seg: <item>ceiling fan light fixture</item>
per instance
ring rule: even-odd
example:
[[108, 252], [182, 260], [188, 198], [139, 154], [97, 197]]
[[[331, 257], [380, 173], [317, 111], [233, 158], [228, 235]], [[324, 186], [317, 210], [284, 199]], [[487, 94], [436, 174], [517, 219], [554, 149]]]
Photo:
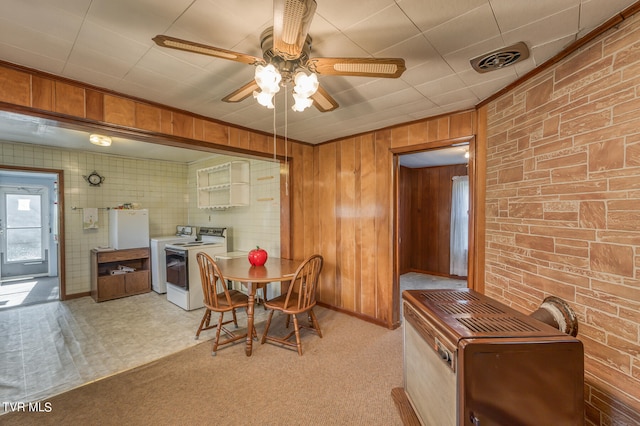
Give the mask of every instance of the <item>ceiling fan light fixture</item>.
[[282, 17], [282, 19], [274, 19], [273, 33], [274, 35], [274, 50], [287, 59], [293, 60], [299, 58], [304, 46], [306, 39], [317, 5], [315, 0], [276, 0], [274, 3], [274, 17]]
[[317, 90], [319, 86], [317, 75], [313, 73], [309, 75], [302, 71], [300, 71], [295, 75], [294, 80], [295, 85], [294, 88], [294, 92], [303, 97], [308, 98], [314, 94]]
[[295, 102], [292, 107], [292, 111], [301, 112], [313, 104], [313, 99], [309, 98], [317, 92], [319, 85], [318, 79], [316, 74], [312, 73], [308, 75], [303, 71], [300, 71], [295, 74], [294, 81], [295, 85], [292, 94]]
[[275, 93], [271, 93], [263, 91], [259, 92], [254, 90], [253, 95], [254, 97], [259, 104], [268, 108], [268, 109], [272, 109], [275, 107], [273, 103], [273, 100]]
[[282, 78], [279, 72], [271, 63], [266, 66], [258, 65], [255, 72], [255, 80], [258, 85], [262, 91], [273, 94], [277, 93], [280, 89], [280, 82]]
[[110, 137], [102, 135], [96, 134], [91, 134], [89, 137], [90, 142], [95, 145], [99, 146], [103, 146], [107, 147], [110, 146], [112, 141]]
[[293, 97], [295, 102], [293, 106], [292, 105], [292, 110], [297, 112], [301, 112], [312, 105], [314, 100], [310, 98], [294, 92]]

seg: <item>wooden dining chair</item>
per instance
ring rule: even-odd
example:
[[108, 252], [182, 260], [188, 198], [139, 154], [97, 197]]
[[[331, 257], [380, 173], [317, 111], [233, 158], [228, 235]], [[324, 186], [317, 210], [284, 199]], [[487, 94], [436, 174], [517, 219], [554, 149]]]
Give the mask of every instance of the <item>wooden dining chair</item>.
[[[236, 310], [240, 308], [247, 308], [248, 304], [248, 296], [236, 290], [229, 290], [225, 280], [218, 266], [212, 258], [207, 254], [203, 252], [198, 252], [196, 256], [199, 268], [203, 290], [205, 308], [206, 309], [195, 337], [198, 340], [201, 331], [216, 328], [216, 335], [213, 343], [212, 354], [215, 356], [219, 346], [247, 338], [247, 333], [241, 334], [236, 334], [227, 329], [225, 325], [232, 323], [238, 328]], [[220, 313], [217, 324], [210, 325], [212, 312]], [[224, 322], [224, 314], [231, 311], [232, 318]], [[228, 337], [220, 343], [220, 335], [223, 331]], [[252, 337], [256, 337], [255, 330]]]
[[[299, 355], [303, 355], [300, 337], [300, 329], [305, 328], [313, 330], [322, 338], [321, 329], [312, 308], [316, 305], [316, 290], [324, 259], [319, 255], [312, 255], [299, 265], [291, 281], [287, 293], [265, 302], [266, 308], [270, 310], [261, 343], [262, 344], [268, 341], [296, 348]], [[294, 330], [283, 337], [272, 336], [268, 334], [274, 311], [279, 311], [287, 315], [285, 327], [289, 327], [291, 317], [293, 317]], [[307, 313], [309, 325], [298, 323], [297, 314]], [[295, 342], [290, 340], [295, 334]]]

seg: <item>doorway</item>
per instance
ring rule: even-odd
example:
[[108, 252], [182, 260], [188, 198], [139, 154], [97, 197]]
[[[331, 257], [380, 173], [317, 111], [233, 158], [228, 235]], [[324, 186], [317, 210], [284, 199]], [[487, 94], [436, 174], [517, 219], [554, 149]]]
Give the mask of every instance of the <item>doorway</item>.
[[59, 268], [60, 251], [59, 245], [58, 186], [58, 173], [24, 170], [11, 170], [1, 169], [0, 174], [0, 309], [60, 300], [61, 293], [61, 280]]
[[394, 320], [402, 320], [401, 304], [403, 290], [473, 287], [469, 277], [471, 253], [470, 237], [473, 229], [473, 221], [470, 215], [472, 195], [474, 137], [461, 140], [441, 141], [414, 147], [394, 149], [395, 190], [394, 251]]

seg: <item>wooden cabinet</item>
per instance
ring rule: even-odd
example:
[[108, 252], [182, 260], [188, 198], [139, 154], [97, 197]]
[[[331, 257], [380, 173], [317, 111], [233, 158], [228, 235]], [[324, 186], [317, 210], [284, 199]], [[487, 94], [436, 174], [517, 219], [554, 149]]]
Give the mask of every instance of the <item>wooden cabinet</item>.
[[[98, 302], [147, 292], [151, 291], [149, 265], [150, 267], [149, 247], [109, 251], [91, 250], [91, 296]], [[119, 273], [120, 271], [130, 269], [134, 271]]]
[[225, 209], [233, 207], [250, 205], [250, 165], [249, 161], [243, 160], [238, 160], [206, 168], [197, 170], [196, 174], [197, 182], [197, 192], [198, 208]]

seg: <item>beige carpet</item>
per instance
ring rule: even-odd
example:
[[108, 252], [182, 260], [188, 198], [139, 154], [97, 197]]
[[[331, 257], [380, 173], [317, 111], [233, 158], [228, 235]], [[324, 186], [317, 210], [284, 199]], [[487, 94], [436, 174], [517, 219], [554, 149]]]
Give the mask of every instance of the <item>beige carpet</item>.
[[[303, 330], [303, 356], [299, 357], [296, 352], [273, 345], [254, 342], [253, 357], [244, 356], [244, 343], [223, 347], [212, 358], [210, 341], [136, 368], [86, 385], [43, 401], [40, 408], [51, 412], [13, 412], [0, 417], [2, 425], [83, 424], [180, 424], [251, 425], [258, 424], [281, 425], [402, 425], [391, 396], [391, 389], [402, 386], [402, 329], [391, 331], [331, 310], [315, 308], [324, 334], [322, 339], [307, 330]], [[279, 331], [283, 330], [284, 317], [276, 315], [272, 327]], [[204, 333], [202, 338], [212, 338], [212, 330]], [[258, 331], [262, 333], [262, 324], [258, 324]]]

